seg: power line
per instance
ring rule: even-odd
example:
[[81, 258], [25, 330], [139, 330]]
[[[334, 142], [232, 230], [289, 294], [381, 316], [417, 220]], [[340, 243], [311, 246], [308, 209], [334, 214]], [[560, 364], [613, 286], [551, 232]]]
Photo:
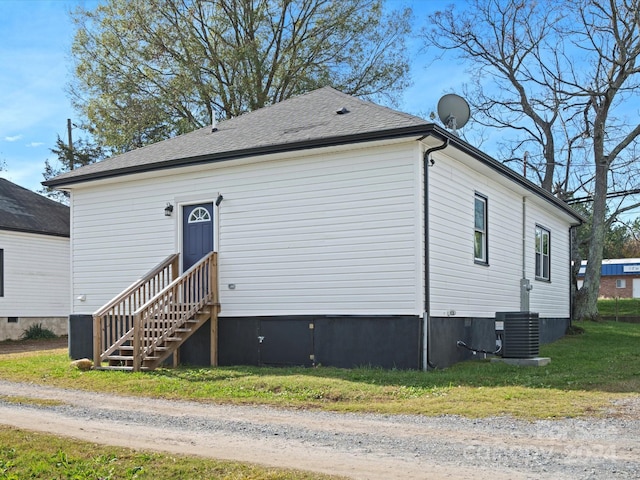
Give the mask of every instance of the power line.
[[[606, 198], [614, 198], [628, 195], [639, 194], [640, 192], [640, 188], [636, 189], [611, 192], [606, 195]], [[569, 199], [565, 201], [568, 204], [574, 204], [585, 203], [593, 201], [593, 195], [588, 195], [588, 196]]]

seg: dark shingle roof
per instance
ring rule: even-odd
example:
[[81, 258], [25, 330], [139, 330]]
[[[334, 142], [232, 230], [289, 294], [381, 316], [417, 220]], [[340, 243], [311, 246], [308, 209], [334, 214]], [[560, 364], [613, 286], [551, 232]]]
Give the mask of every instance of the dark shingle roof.
[[0, 178], [0, 230], [8, 230], [66, 237], [70, 237], [70, 212], [68, 207], [17, 185], [5, 179]]
[[[154, 144], [137, 149], [61, 175], [44, 184], [51, 186], [61, 185], [94, 178], [182, 165], [199, 162], [221, 160], [254, 154], [293, 150], [331, 144], [343, 144], [375, 136], [379, 137], [384, 133], [391, 134], [424, 127], [430, 124], [422, 119], [344, 94], [330, 87], [325, 87], [219, 123], [214, 133], [210, 126]], [[336, 113], [344, 108], [349, 112], [342, 114]]]
[[440, 127], [421, 118], [394, 110], [344, 94], [330, 87], [320, 89], [265, 107], [219, 123], [213, 133], [211, 126], [147, 146], [59, 175], [43, 184], [52, 187], [65, 187], [76, 183], [146, 171], [229, 160], [257, 155], [404, 137], [420, 137], [433, 136], [468, 154], [489, 166], [500, 174], [534, 192], [581, 221], [582, 217], [560, 200], [486, 154]]

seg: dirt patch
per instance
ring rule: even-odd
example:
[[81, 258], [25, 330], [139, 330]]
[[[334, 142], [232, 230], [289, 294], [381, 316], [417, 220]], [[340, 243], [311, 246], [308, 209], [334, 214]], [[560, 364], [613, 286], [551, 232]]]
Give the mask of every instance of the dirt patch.
[[96, 443], [246, 462], [328, 473], [361, 480], [472, 478], [482, 480], [606, 478], [627, 479], [640, 478], [638, 421], [624, 419], [573, 419], [531, 422], [509, 418], [469, 419], [454, 417], [393, 416], [369, 414], [345, 414], [299, 410], [293, 411], [260, 406], [233, 406], [121, 396], [0, 380], [0, 396], [57, 400], [61, 405], [45, 407], [38, 403], [19, 404], [0, 401], [0, 424], [28, 430], [40, 431]]
[[63, 336], [52, 339], [40, 339], [11, 341], [4, 341], [0, 342], [0, 355], [7, 354], [13, 354], [66, 348], [68, 347], [68, 336]]

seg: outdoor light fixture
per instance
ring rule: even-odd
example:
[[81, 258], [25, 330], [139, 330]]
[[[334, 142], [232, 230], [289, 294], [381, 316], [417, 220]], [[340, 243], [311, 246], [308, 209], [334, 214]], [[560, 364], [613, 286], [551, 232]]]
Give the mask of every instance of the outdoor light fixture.
[[165, 216], [170, 217], [172, 214], [174, 208], [172, 204], [168, 203], [164, 209], [164, 212]]
[[224, 198], [222, 194], [219, 194], [215, 202], [216, 207], [218, 207]]

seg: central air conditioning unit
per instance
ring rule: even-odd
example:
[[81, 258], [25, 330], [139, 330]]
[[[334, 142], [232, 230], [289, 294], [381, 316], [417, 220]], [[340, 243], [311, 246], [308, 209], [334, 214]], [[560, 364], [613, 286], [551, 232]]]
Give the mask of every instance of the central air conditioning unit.
[[539, 327], [539, 314], [531, 312], [496, 312], [496, 331], [500, 334], [500, 326], [502, 331], [502, 358], [520, 358], [525, 359], [539, 356], [539, 346], [540, 342]]

